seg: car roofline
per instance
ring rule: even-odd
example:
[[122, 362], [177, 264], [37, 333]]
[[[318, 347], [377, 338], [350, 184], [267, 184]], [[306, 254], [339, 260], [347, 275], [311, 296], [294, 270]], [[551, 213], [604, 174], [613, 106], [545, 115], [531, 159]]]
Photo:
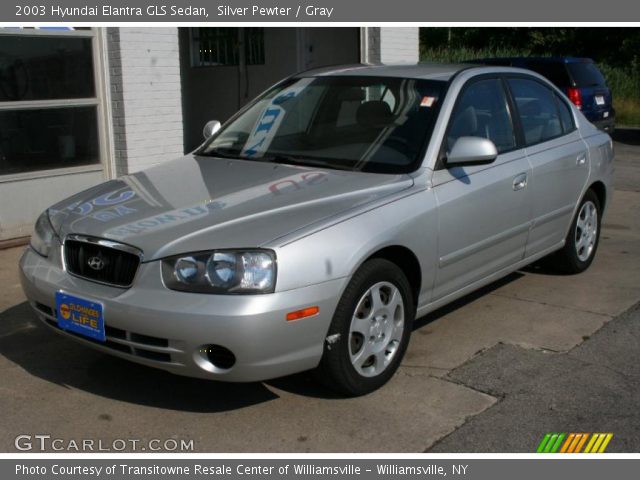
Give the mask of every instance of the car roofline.
[[358, 63], [354, 64], [344, 64], [325, 66], [301, 71], [291, 76], [295, 78], [337, 76], [372, 76], [438, 80], [447, 81], [454, 77], [461, 72], [470, 69], [486, 67], [485, 65], [472, 64], [468, 63], [416, 63], [410, 64], [404, 63], [392, 64], [364, 63]]

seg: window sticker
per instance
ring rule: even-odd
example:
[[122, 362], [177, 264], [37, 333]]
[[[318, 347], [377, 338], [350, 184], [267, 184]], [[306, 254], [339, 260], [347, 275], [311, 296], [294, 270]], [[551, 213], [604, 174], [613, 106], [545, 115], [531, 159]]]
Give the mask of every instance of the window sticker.
[[431, 107], [435, 104], [436, 98], [431, 96], [424, 96], [421, 101], [420, 103], [420, 107]]

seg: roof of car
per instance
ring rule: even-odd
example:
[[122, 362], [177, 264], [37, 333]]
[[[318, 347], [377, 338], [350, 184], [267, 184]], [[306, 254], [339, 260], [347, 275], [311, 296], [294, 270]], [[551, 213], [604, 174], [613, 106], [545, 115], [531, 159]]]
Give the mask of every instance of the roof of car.
[[489, 64], [492, 62], [508, 61], [513, 62], [523, 62], [530, 61], [554, 63], [595, 63], [591, 58], [583, 57], [562, 57], [556, 56], [554, 57], [494, 57], [469, 60], [472, 63], [480, 63]]
[[361, 64], [345, 65], [326, 67], [306, 71], [298, 74], [299, 77], [320, 76], [375, 76], [408, 78], [419, 78], [448, 81], [452, 77], [459, 72], [471, 68], [480, 68], [480, 65], [466, 64], [449, 64], [427, 63], [420, 63], [416, 64], [381, 65], [365, 64]]

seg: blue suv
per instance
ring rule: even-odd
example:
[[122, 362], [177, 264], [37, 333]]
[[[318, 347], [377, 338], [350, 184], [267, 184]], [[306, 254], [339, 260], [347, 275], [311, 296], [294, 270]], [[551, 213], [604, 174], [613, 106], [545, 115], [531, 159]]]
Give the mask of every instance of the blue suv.
[[615, 112], [612, 102], [612, 94], [607, 85], [604, 77], [592, 59], [588, 58], [564, 57], [507, 57], [505, 58], [490, 58], [470, 61], [476, 63], [500, 66], [511, 66], [533, 70], [547, 78], [566, 94], [569, 99], [578, 107], [589, 121], [599, 128], [611, 134], [615, 127]]

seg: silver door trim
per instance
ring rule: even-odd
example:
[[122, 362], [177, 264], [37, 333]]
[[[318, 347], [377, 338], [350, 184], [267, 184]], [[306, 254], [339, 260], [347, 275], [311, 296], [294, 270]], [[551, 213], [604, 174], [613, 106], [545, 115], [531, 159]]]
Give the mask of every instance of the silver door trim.
[[497, 244], [514, 237], [530, 229], [531, 227], [531, 222], [526, 222], [489, 237], [439, 258], [439, 264], [440, 268], [448, 266], [491, 246]]

